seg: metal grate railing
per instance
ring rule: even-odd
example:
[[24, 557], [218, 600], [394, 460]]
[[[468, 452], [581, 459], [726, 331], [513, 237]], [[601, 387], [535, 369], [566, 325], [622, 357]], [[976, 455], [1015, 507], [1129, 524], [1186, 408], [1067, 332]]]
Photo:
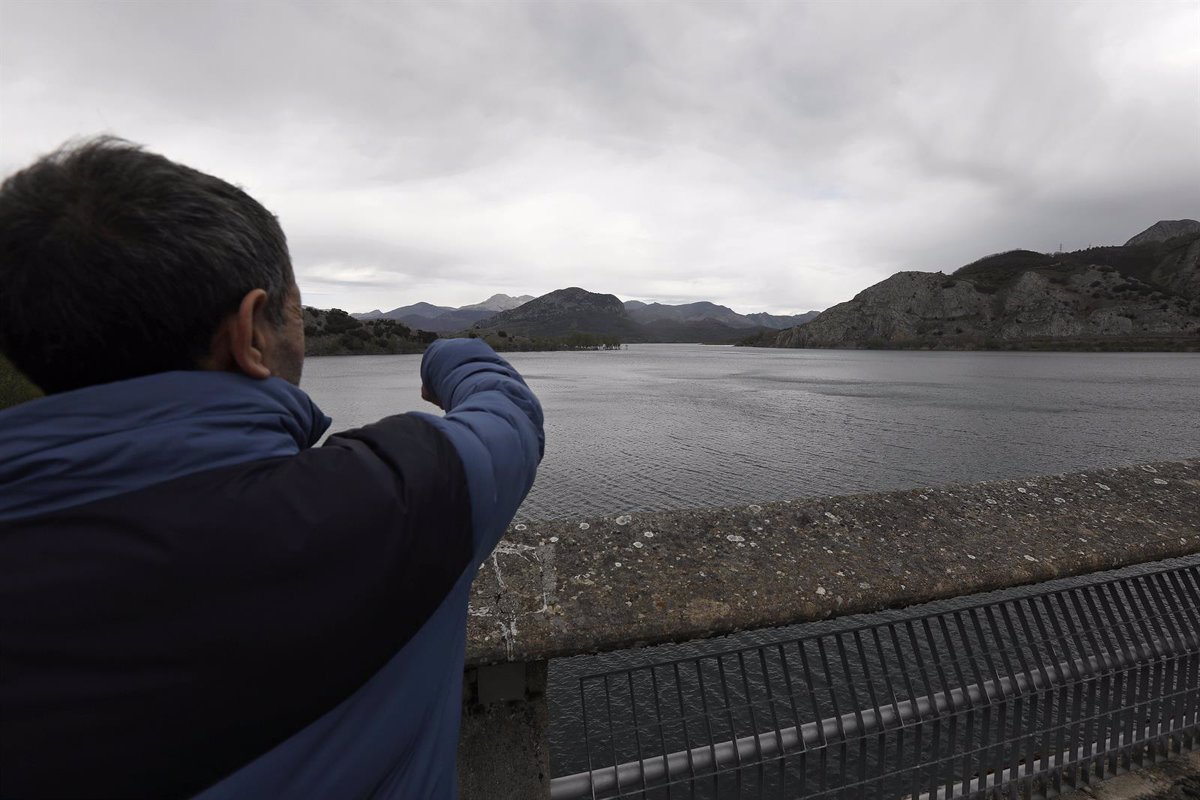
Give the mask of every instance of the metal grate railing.
[[587, 771], [552, 779], [552, 798], [869, 798], [1044, 797], [1200, 745], [1200, 558], [1161, 569], [947, 611], [896, 617], [884, 622], [842, 626], [786, 641], [582, 675], [577, 682]]

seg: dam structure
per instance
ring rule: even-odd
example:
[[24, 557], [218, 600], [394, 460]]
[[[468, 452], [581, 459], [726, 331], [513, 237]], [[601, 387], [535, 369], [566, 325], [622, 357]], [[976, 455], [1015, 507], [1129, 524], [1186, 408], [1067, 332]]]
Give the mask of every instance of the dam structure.
[[470, 614], [459, 776], [463, 798], [862, 798], [1051, 797], [1200, 746], [1200, 458], [1025, 479], [677, 512], [640, 513], [515, 525], [475, 578]]

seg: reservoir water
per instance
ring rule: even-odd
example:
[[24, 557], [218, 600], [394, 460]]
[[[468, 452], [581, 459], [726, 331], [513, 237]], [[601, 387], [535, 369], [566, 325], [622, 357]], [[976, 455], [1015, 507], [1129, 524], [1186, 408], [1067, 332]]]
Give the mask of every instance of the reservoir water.
[[[546, 453], [536, 484], [518, 516], [533, 519], [711, 506], [1021, 477], [1200, 455], [1200, 355], [1168, 353], [1045, 353], [786, 350], [683, 345], [631, 345], [620, 351], [507, 354], [541, 398], [546, 414]], [[309, 358], [302, 385], [334, 420], [334, 431], [362, 425], [396, 412], [436, 409], [420, 400], [419, 355]]]
[[[516, 353], [508, 356], [541, 398], [546, 414], [547, 451], [536, 483], [519, 516], [531, 519], [675, 509], [1021, 477], [1200, 456], [1200, 356], [1191, 354], [1119, 354], [774, 350], [688, 345], [632, 345], [618, 352]], [[419, 356], [309, 358], [302, 385], [334, 420], [333, 431], [366, 424], [388, 414], [434, 408], [420, 401]], [[689, 658], [726, 648], [781, 641], [826, 623], [627, 652], [555, 660], [550, 667], [551, 728], [548, 734], [553, 774], [562, 775], [590, 767], [588, 752], [581, 744], [580, 676], [608, 669], [624, 669], [664, 657]], [[702, 700], [689, 696], [690, 709]]]

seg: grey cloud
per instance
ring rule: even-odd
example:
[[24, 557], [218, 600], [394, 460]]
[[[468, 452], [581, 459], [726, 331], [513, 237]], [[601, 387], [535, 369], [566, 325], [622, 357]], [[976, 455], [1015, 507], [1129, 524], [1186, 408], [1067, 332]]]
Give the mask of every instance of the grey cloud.
[[10, 171], [69, 135], [109, 129], [247, 186], [284, 220], [302, 280], [348, 309], [415, 301], [474, 302], [495, 291], [541, 292], [574, 282], [649, 300], [711, 299], [751, 310], [798, 311], [837, 303], [898, 268], [951, 269], [996, 249], [1119, 242], [1161, 217], [1196, 216], [1200, 179], [1200, 7], [1193, 3], [876, 2], [178, 3], [1, 2], [5, 24], [0, 34], [1, 170]]

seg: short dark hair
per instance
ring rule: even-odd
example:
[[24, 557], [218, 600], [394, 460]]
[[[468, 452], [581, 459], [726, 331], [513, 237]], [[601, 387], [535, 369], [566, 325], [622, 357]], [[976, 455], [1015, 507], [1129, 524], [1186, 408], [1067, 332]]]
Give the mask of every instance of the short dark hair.
[[0, 350], [42, 390], [51, 393], [166, 371], [195, 369], [209, 352], [220, 321], [254, 288], [268, 292], [267, 318], [282, 325], [285, 298], [295, 282], [286, 241], [277, 219], [244, 191], [220, 179], [172, 161], [120, 139], [103, 137], [64, 146], [0, 183]]

